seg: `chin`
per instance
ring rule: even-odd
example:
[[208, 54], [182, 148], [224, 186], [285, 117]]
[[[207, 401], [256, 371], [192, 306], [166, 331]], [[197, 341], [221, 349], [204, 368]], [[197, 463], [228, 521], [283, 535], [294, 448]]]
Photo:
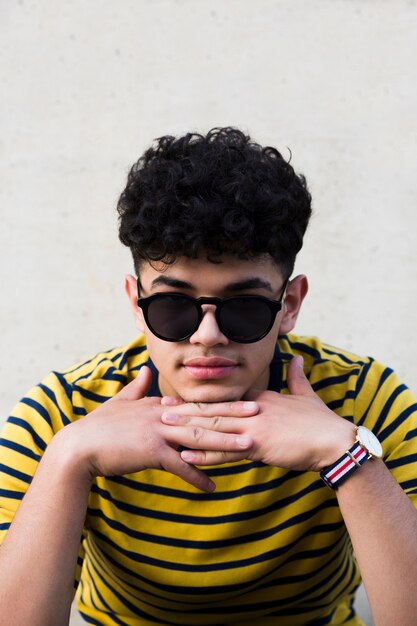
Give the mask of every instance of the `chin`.
[[184, 402], [199, 403], [211, 403], [232, 402], [241, 400], [244, 394], [244, 393], [239, 390], [223, 389], [215, 388], [217, 389], [206, 389], [202, 389], [186, 390], [181, 396]]

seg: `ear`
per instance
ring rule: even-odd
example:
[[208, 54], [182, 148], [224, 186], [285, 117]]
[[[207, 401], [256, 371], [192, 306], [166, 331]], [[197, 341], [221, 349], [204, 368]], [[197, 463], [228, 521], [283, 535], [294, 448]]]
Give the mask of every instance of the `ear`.
[[144, 320], [142, 311], [137, 304], [138, 296], [137, 283], [137, 279], [132, 275], [127, 275], [125, 278], [125, 291], [128, 297], [133, 313], [135, 321], [136, 326], [140, 332], [144, 332], [146, 325]]
[[283, 309], [283, 314], [279, 330], [280, 334], [288, 334], [295, 326], [302, 303], [308, 291], [308, 282], [306, 276], [302, 275], [299, 275], [289, 282], [286, 290], [286, 294]]

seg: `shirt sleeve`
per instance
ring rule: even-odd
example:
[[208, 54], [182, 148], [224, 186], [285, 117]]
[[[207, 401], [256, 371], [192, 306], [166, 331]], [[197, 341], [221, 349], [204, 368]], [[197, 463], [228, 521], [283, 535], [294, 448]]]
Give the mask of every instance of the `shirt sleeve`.
[[[18, 508], [32, 480], [46, 447], [58, 431], [73, 420], [73, 411], [71, 399], [71, 387], [59, 373], [51, 373], [38, 385], [31, 390], [15, 407], [5, 423], [0, 438], [0, 545], [3, 540]], [[74, 591], [79, 583], [84, 555], [82, 541], [86, 533], [83, 529], [79, 550], [74, 585]]]
[[417, 403], [415, 397], [405, 384], [401, 383], [396, 374], [390, 369], [371, 359], [364, 367], [359, 377], [356, 391], [355, 412], [355, 420], [358, 425], [363, 425], [373, 431], [381, 442], [383, 449], [383, 458], [389, 470], [417, 508]]

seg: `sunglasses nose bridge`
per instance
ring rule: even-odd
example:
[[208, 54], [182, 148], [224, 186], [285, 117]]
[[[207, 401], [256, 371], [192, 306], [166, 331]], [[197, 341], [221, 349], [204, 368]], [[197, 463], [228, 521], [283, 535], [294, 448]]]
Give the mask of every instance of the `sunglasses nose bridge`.
[[227, 344], [229, 340], [224, 336], [219, 324], [218, 315], [218, 307], [219, 303], [216, 298], [202, 298], [197, 301], [199, 310], [199, 320], [198, 325], [192, 336], [190, 338], [190, 343], [201, 343], [205, 345], [214, 345], [220, 343]]
[[215, 303], [199, 302], [199, 318], [198, 327], [203, 323], [205, 319], [207, 314], [211, 317], [213, 321], [215, 321], [216, 325], [219, 326], [218, 313], [218, 305]]
[[199, 325], [203, 319], [204, 315], [208, 312], [213, 313], [216, 319], [216, 322], [218, 322], [218, 315], [219, 305], [221, 304], [221, 300], [215, 297], [201, 297], [195, 301], [197, 305], [199, 312]]
[[200, 320], [199, 325], [202, 322], [204, 317], [207, 312], [212, 313], [220, 332], [221, 332], [221, 325], [220, 318], [222, 307], [223, 302], [220, 298], [214, 297], [202, 297], [197, 300], [200, 309], [199, 314]]
[[215, 304], [200, 303], [200, 308], [203, 314], [204, 314], [207, 312], [211, 312], [216, 313], [217, 309], [217, 305]]

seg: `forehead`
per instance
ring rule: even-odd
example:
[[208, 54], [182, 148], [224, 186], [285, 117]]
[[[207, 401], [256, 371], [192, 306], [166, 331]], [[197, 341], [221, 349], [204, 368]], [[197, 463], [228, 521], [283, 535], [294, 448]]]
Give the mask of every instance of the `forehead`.
[[216, 292], [221, 291], [240, 283], [253, 283], [253, 288], [268, 288], [268, 284], [274, 290], [279, 288], [283, 281], [282, 272], [270, 256], [266, 256], [245, 260], [232, 257], [222, 256], [219, 263], [213, 263], [204, 258], [190, 259], [186, 257], [180, 257], [170, 264], [162, 262], [142, 262], [140, 269], [140, 281], [143, 287], [149, 291], [155, 290], [162, 285], [176, 281], [184, 283], [184, 287], [188, 286], [193, 289], [206, 292]]

